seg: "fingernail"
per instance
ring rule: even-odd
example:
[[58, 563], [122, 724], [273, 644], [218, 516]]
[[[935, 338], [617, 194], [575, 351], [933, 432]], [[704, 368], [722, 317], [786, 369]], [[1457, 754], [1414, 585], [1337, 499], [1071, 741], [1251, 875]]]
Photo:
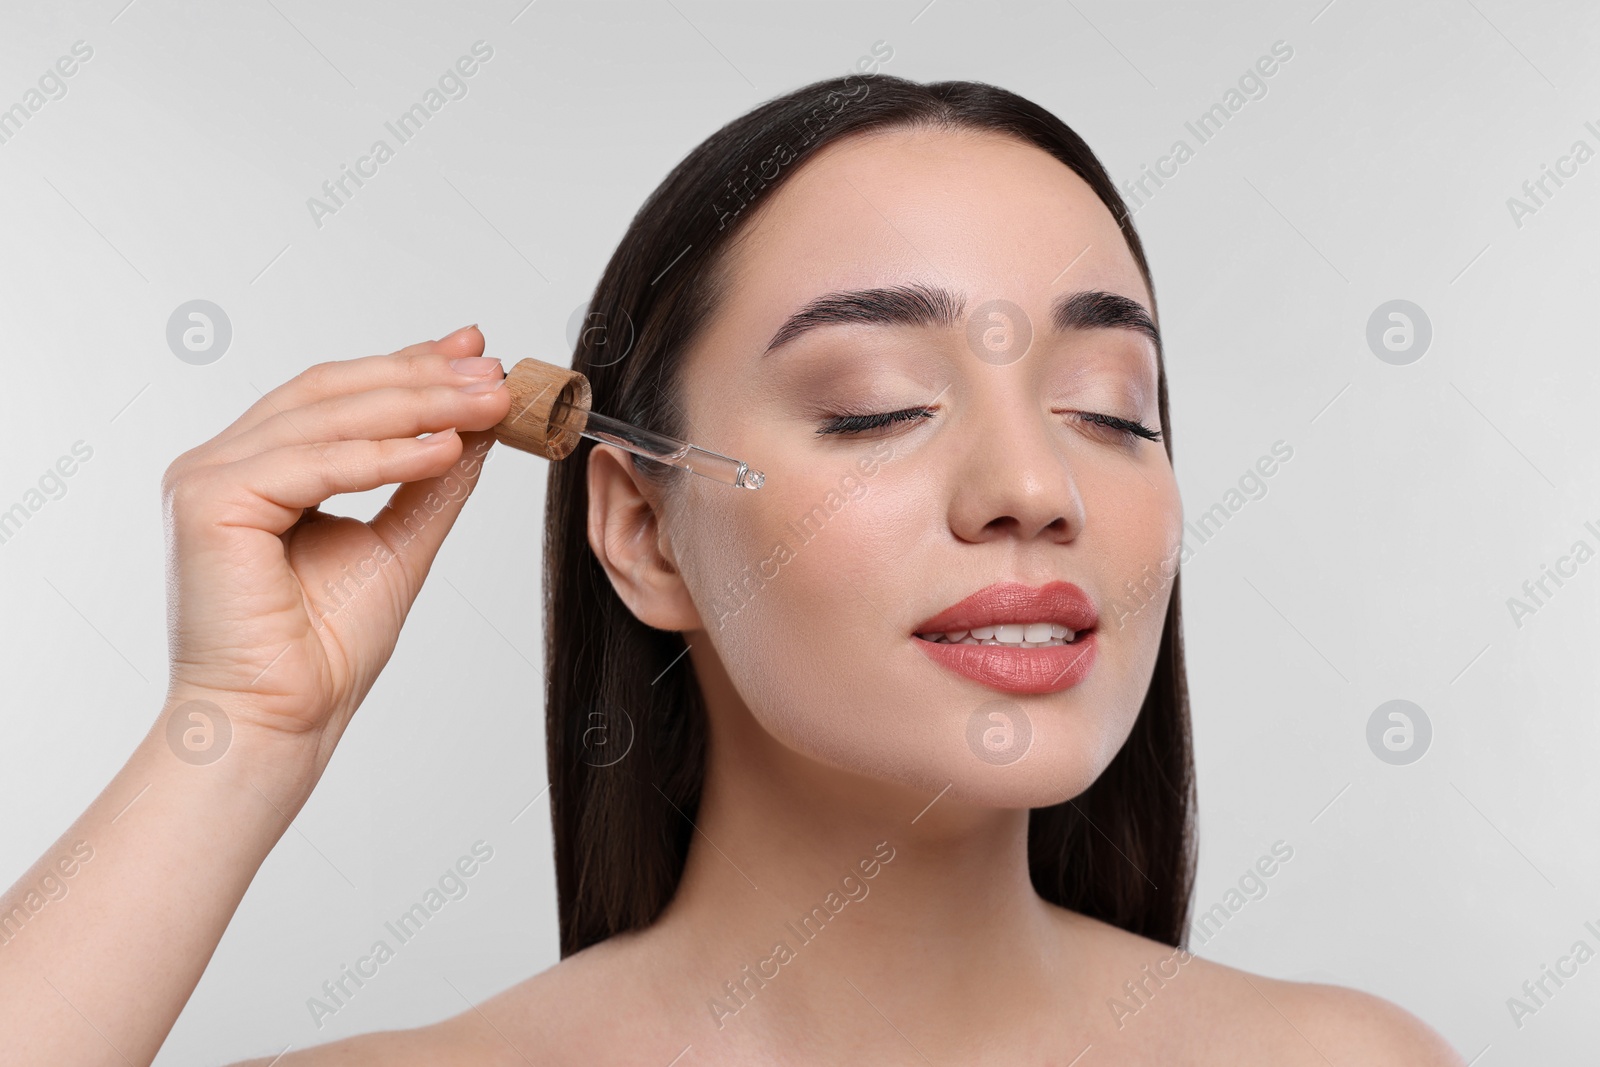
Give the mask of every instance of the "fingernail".
[[477, 324], [475, 323], [457, 329], [448, 334], [444, 337], [440, 339], [440, 342], [451, 340], [457, 336], [464, 333], [469, 330], [476, 328]]
[[494, 391], [502, 388], [505, 384], [505, 378], [496, 378], [479, 381], [459, 387], [462, 392], [469, 393], [482, 393]]
[[497, 375], [501, 373], [500, 360], [495, 357], [481, 357], [463, 357], [450, 360], [450, 365], [453, 370], [462, 375], [475, 378], [493, 374]]

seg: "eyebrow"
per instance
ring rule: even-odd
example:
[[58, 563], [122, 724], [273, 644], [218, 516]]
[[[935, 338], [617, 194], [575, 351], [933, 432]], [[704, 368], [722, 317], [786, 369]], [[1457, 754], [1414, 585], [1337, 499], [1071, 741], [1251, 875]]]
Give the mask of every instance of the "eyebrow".
[[[961, 324], [966, 301], [964, 295], [919, 283], [902, 286], [831, 292], [813, 299], [783, 322], [763, 351], [763, 356], [807, 333], [829, 325], [862, 324], [891, 327], [930, 326], [953, 328]], [[1104, 328], [1133, 330], [1154, 343], [1158, 356], [1163, 352], [1160, 334], [1148, 310], [1136, 300], [1103, 290], [1086, 290], [1059, 295], [1051, 306], [1050, 321], [1052, 331]]]

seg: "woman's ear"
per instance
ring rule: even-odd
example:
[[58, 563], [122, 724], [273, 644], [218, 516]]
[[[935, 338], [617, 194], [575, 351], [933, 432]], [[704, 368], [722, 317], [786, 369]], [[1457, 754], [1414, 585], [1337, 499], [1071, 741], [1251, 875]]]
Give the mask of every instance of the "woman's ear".
[[683, 631], [701, 628], [701, 622], [678, 567], [662, 521], [660, 491], [636, 471], [630, 454], [612, 445], [596, 444], [588, 454], [587, 481], [588, 496], [587, 539], [622, 601], [645, 624], [661, 630]]

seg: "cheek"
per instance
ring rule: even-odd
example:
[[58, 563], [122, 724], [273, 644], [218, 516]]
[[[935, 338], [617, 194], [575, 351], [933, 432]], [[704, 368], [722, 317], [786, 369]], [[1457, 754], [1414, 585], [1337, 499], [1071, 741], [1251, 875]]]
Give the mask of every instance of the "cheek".
[[928, 507], [921, 488], [892, 479], [892, 464], [881, 464], [864, 474], [853, 455], [812, 471], [771, 471], [764, 489], [730, 499], [711, 483], [689, 515], [693, 564], [683, 569], [706, 632], [735, 689], [763, 727], [790, 746], [833, 762], [870, 763], [873, 746], [863, 742], [863, 708], [887, 709], [893, 705], [887, 662], [911, 652], [908, 633], [902, 649], [892, 640], [907, 619], [904, 562], [910, 544], [926, 532]]
[[925, 510], [894, 488], [887, 465], [864, 449], [858, 454], [842, 455], [808, 468], [767, 468], [767, 485], [752, 494], [707, 482], [692, 486], [695, 495], [679, 513], [689, 522], [694, 559], [691, 592], [710, 633], [749, 632], [758, 620], [764, 628], [789, 629], [813, 638], [844, 627], [871, 606], [858, 595], [878, 593], [872, 586], [893, 577], [889, 567], [912, 524], [925, 521]]
[[1106, 639], [1102, 649], [1118, 660], [1119, 673], [1131, 687], [1146, 684], [1155, 661], [1174, 582], [1182, 557], [1182, 511], [1175, 481], [1168, 467], [1139, 481], [1137, 491], [1124, 481], [1097, 514], [1091, 506], [1089, 525], [1097, 528], [1094, 537], [1101, 560], [1100, 628]]

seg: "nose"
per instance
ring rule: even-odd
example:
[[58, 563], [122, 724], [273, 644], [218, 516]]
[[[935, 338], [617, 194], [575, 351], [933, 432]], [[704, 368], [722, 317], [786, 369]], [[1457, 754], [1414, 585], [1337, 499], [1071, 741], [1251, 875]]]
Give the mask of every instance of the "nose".
[[961, 454], [955, 464], [950, 517], [951, 531], [963, 540], [975, 543], [1006, 538], [1070, 543], [1081, 533], [1085, 519], [1084, 503], [1063, 440], [1061, 417], [1045, 410], [1031, 390], [1016, 388], [1024, 383], [1017, 381], [1009, 389], [983, 390], [968, 401], [970, 408], [956, 417], [967, 423], [952, 435], [961, 439]]

